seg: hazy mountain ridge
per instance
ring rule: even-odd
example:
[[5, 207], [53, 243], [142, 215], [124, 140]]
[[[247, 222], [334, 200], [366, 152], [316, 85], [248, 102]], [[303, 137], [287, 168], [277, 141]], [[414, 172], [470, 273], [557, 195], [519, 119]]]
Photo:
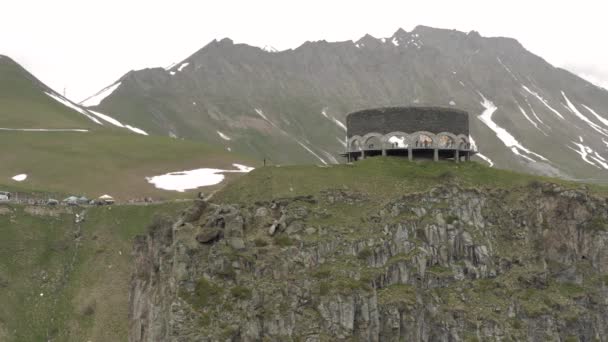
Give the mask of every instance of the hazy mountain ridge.
[[391, 37], [378, 39], [367, 35], [355, 42], [306, 42], [296, 49], [272, 52], [244, 44], [235, 44], [229, 39], [215, 40], [181, 62], [167, 69], [156, 68], [130, 72], [120, 79], [121, 85], [99, 104], [97, 108], [140, 126], [151, 133], [199, 139], [260, 158], [269, 158], [277, 163], [312, 162], [332, 163], [343, 148], [344, 130], [341, 124], [347, 113], [365, 107], [427, 104], [456, 107], [469, 111], [472, 134], [481, 152], [497, 166], [576, 178], [606, 179], [605, 145], [601, 138], [608, 138], [608, 92], [563, 69], [555, 68], [511, 38], [485, 38], [473, 31], [469, 33], [420, 26], [409, 32], [400, 29]]

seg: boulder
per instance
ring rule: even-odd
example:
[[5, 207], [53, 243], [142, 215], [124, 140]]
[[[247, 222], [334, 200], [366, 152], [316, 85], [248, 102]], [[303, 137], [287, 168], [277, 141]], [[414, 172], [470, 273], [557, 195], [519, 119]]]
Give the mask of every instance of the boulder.
[[205, 228], [196, 236], [196, 240], [201, 243], [211, 243], [220, 238], [222, 232], [221, 229], [217, 228]]
[[207, 202], [201, 200], [197, 200], [192, 206], [185, 210], [182, 214], [182, 220], [184, 223], [188, 223], [196, 221], [200, 218], [203, 212], [206, 208], [207, 206]]

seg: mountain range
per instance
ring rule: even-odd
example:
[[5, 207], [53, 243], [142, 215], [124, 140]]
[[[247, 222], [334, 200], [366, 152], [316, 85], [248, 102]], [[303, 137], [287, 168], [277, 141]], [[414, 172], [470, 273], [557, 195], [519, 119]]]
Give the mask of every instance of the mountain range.
[[277, 164], [308, 163], [330, 164], [340, 162], [339, 153], [345, 149], [345, 116], [351, 112], [368, 107], [423, 105], [453, 107], [465, 110], [470, 114], [471, 134], [479, 151], [478, 160], [496, 167], [583, 180], [601, 182], [607, 180], [608, 110], [608, 92], [565, 70], [555, 67], [526, 49], [515, 39], [499, 37], [486, 38], [474, 31], [468, 33], [418, 26], [411, 33], [399, 28], [391, 37], [377, 38], [367, 35], [356, 41], [330, 42], [324, 41], [306, 42], [297, 48], [281, 51], [235, 43], [228, 38], [213, 41], [182, 61], [166, 68], [152, 68], [129, 72], [111, 85], [81, 104], [133, 124], [151, 134], [198, 140], [260, 160], [265, 159]]

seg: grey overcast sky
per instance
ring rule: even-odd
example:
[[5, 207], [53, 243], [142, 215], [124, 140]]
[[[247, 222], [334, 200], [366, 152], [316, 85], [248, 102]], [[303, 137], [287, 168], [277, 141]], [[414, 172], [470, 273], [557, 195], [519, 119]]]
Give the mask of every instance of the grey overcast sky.
[[182, 60], [212, 40], [229, 37], [236, 42], [259, 46], [270, 45], [280, 50], [297, 47], [307, 40], [325, 40], [332, 41], [355, 40], [368, 33], [376, 37], [390, 37], [400, 26], [408, 31], [419, 25], [479, 32], [484, 36], [504, 36], [516, 38], [529, 50], [555, 65], [568, 69], [597, 84], [608, 88], [608, 22], [607, 18], [608, 0], [563, 0], [428, 0], [406, 1], [375, 0], [365, 1], [319, 0], [297, 1], [275, 0], [225, 0], [207, 1], [170, 0], [2, 0], [0, 18], [0, 53], [12, 57], [48, 85], [61, 92], [65, 86], [69, 98], [79, 101], [113, 82], [129, 70], [168, 65]]

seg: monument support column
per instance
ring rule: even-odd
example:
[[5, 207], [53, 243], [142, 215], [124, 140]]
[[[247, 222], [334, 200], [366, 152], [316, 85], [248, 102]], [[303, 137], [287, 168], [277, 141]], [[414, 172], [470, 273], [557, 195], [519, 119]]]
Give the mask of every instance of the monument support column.
[[408, 146], [408, 157], [409, 161], [413, 161], [413, 151], [411, 147], [412, 146]]
[[467, 162], [471, 160], [470, 151], [467, 151], [465, 158], [465, 159]]
[[455, 152], [455, 162], [458, 163], [460, 162], [460, 156], [459, 149], [456, 149]]
[[387, 156], [387, 152], [385, 148], [383, 146], [382, 151], [382, 156]]
[[361, 150], [361, 159], [365, 159], [365, 150]]
[[438, 155], [438, 148], [434, 148], [434, 158], [433, 156], [434, 161], [438, 161], [439, 160]]

